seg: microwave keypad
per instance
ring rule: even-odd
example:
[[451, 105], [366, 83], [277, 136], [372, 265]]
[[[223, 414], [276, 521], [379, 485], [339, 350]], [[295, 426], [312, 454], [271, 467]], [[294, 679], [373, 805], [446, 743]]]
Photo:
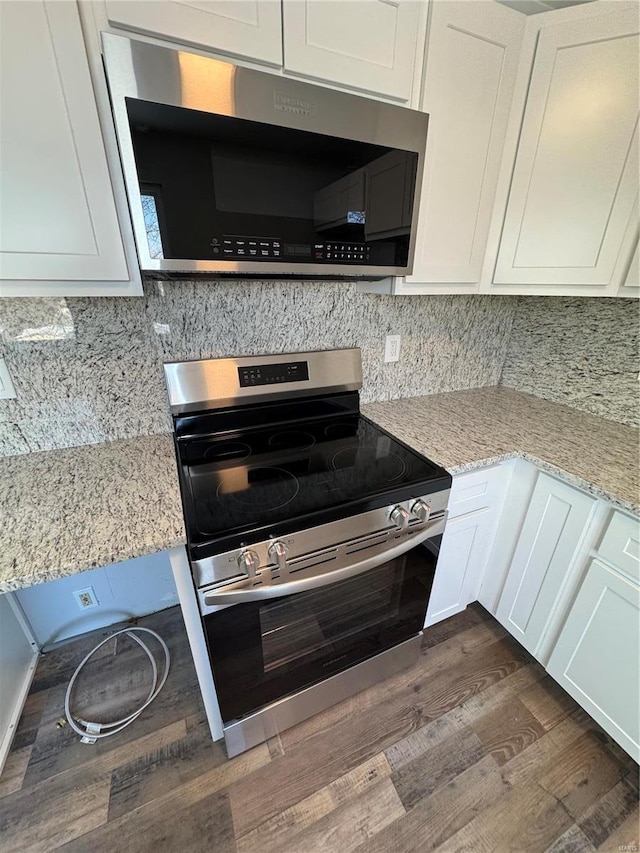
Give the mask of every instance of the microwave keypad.
[[249, 259], [280, 258], [282, 255], [282, 241], [266, 238], [242, 237], [224, 237], [222, 241], [220, 253], [220, 246], [214, 246], [214, 254], [219, 254], [230, 259]]
[[[221, 240], [213, 239], [212, 246], [214, 255], [228, 260], [253, 260], [258, 261], [283, 259], [289, 261], [302, 261], [309, 259], [317, 263], [336, 263], [351, 262], [355, 264], [371, 262], [371, 249], [367, 244], [337, 241], [308, 244], [283, 243], [280, 239], [237, 236], [224, 236]], [[374, 251], [374, 256], [378, 253]]]

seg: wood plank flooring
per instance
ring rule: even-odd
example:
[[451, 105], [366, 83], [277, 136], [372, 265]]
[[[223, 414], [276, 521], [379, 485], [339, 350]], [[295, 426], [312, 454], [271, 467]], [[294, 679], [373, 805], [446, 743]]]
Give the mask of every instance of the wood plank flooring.
[[[638, 767], [480, 606], [476, 606], [427, 630], [418, 664], [229, 761], [221, 744], [210, 740], [179, 608], [174, 608], [139, 621], [163, 635], [172, 652], [172, 670], [161, 695], [130, 728], [94, 745], [86, 745], [61, 721], [66, 685], [79, 660], [109, 631], [93, 632], [42, 656], [0, 785], [0, 851], [34, 851], [193, 853], [403, 853], [429, 851], [580, 853], [584, 851], [637, 851], [639, 846]], [[109, 642], [83, 674], [77, 700], [88, 717], [119, 713], [148, 688], [145, 658], [133, 642], [118, 640], [117, 655]]]

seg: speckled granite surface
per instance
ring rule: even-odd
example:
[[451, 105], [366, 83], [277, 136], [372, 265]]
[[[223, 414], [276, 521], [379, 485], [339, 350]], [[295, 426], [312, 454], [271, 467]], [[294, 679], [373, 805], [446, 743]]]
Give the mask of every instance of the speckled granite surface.
[[638, 344], [640, 325], [640, 302], [636, 299], [626, 299], [523, 297], [518, 300], [501, 378], [499, 384], [571, 406], [603, 417], [633, 426], [640, 426], [640, 352]]
[[[0, 476], [0, 506], [2, 510], [2, 541], [0, 549], [0, 591], [9, 591], [166, 548], [184, 542], [184, 529], [173, 446], [170, 436], [160, 435], [90, 446], [9, 457], [3, 460]], [[627, 510], [639, 513], [638, 482], [638, 430], [503, 388], [486, 388], [363, 405], [363, 412], [380, 425], [454, 473], [520, 455]]]
[[387, 430], [455, 474], [487, 464], [520, 456], [623, 509], [640, 514], [639, 473], [639, 430], [526, 394], [496, 387], [364, 405], [363, 413]]
[[[355, 284], [347, 282], [209, 281], [146, 282], [144, 298], [0, 299], [0, 356], [4, 356], [17, 390], [17, 400], [0, 400], [0, 457], [171, 432], [162, 365], [164, 361], [248, 354], [289, 352], [359, 346], [363, 355], [364, 400], [381, 400], [498, 384], [517, 299], [500, 296], [387, 297], [357, 293]], [[384, 364], [384, 337], [388, 333], [402, 335], [401, 360]]]
[[2, 525], [0, 556], [0, 592], [17, 589], [167, 548], [185, 541], [184, 529], [172, 437], [161, 435], [103, 444], [3, 458], [0, 470], [0, 514]]

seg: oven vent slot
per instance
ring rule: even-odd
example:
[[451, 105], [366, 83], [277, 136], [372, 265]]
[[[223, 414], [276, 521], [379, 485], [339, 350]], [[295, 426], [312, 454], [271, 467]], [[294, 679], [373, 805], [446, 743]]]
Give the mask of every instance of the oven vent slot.
[[353, 554], [373, 547], [377, 547], [386, 543], [388, 539], [388, 534], [379, 534], [374, 537], [369, 537], [349, 543], [349, 545], [345, 547], [345, 554]]
[[291, 559], [288, 562], [289, 573], [291, 574], [305, 569], [309, 569], [321, 564], [333, 561], [338, 557], [338, 549], [334, 546], [306, 553]]
[[289, 575], [293, 574], [297, 572], [317, 567], [317, 566], [334, 561], [337, 557], [337, 553], [332, 555], [328, 556], [323, 559], [316, 559], [310, 558], [309, 561], [304, 563], [304, 565], [298, 565], [294, 568], [289, 567]]

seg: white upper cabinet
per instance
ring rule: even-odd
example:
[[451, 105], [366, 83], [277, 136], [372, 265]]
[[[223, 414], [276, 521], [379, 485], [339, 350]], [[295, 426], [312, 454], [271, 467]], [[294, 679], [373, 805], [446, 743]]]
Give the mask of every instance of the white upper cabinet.
[[625, 287], [636, 288], [640, 287], [640, 259], [639, 250], [640, 244], [636, 241], [635, 249], [625, 281]]
[[406, 102], [412, 98], [420, 5], [419, 0], [341, 0], [335, 3], [324, 0], [283, 0], [284, 67], [287, 72], [373, 93]]
[[555, 23], [550, 19], [541, 29], [531, 77], [493, 282], [497, 284], [552, 285], [595, 287], [618, 286], [614, 278], [638, 188], [639, 43], [638, 6], [612, 12], [619, 4], [604, 4], [599, 15]]
[[275, 65], [282, 65], [282, 32], [281, 5], [279, 0], [170, 0], [107, 0], [105, 5], [108, 20], [111, 25], [152, 35], [158, 35], [175, 41], [198, 46]]
[[429, 292], [430, 288], [421, 288], [420, 283], [476, 284], [480, 280], [498, 173], [526, 17], [491, 0], [436, 0], [432, 4], [427, 48], [422, 109], [430, 114], [426, 162], [421, 195], [419, 225], [413, 274], [398, 282], [397, 292]]
[[1, 150], [0, 247], [0, 295], [114, 295], [141, 292], [138, 274], [130, 276], [122, 240], [76, 4], [71, 2], [6, 2], [0, 2], [0, 146]]

